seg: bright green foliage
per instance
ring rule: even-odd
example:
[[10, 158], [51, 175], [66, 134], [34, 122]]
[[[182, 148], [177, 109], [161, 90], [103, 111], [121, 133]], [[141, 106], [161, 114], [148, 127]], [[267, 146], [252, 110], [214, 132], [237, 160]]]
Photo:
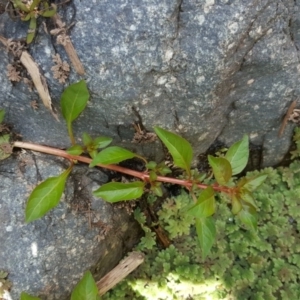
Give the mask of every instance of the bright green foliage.
[[172, 173], [171, 169], [165, 165], [165, 162], [162, 162], [158, 164], [156, 162], [152, 161], [150, 161], [150, 162], [146, 164], [146, 168], [153, 171], [155, 174], [159, 174], [164, 176], [168, 174]]
[[83, 277], [75, 287], [72, 292], [71, 296], [71, 300], [97, 300], [101, 298], [98, 295], [98, 289], [92, 275], [90, 271], [87, 271], [84, 275]]
[[2, 109], [0, 109], [0, 124], [3, 122], [5, 114], [5, 111]]
[[192, 199], [190, 195], [183, 192], [180, 197], [167, 199], [162, 205], [162, 206], [158, 213], [159, 219], [159, 223], [161, 227], [166, 229], [171, 239], [175, 238], [184, 234], [189, 234], [190, 230], [191, 223], [193, 222], [194, 218], [191, 214], [186, 213], [191, 206], [192, 202], [193, 203]]
[[185, 170], [186, 171], [188, 175], [190, 175], [190, 171], [193, 154], [193, 151], [191, 146], [190, 143], [183, 138], [173, 133], [158, 127], [154, 127], [155, 132], [157, 135], [162, 141], [169, 151], [173, 159], [176, 166], [181, 168]]
[[263, 174], [256, 176], [252, 178], [247, 178], [243, 177], [238, 183], [237, 186], [242, 188], [250, 192], [252, 192], [258, 188], [266, 179], [268, 177], [266, 174]]
[[153, 249], [156, 245], [156, 239], [155, 232], [152, 231], [149, 227], [145, 226], [146, 222], [146, 218], [144, 214], [141, 212], [140, 208], [137, 208], [134, 212], [134, 216], [135, 218], [139, 223], [145, 234], [144, 237], [142, 237], [138, 246], [137, 249], [145, 249], [149, 250]]
[[98, 137], [93, 140], [87, 133], [83, 133], [83, 142], [86, 149], [86, 150], [92, 158], [96, 158], [95, 157], [98, 153], [98, 149], [104, 148], [108, 146], [112, 141], [112, 138], [101, 136], [103, 137]]
[[79, 144], [74, 145], [67, 149], [67, 152], [72, 155], [79, 155], [87, 151], [92, 158], [96, 158], [95, 157], [98, 153], [98, 149], [103, 148], [107, 146], [111, 143], [112, 139], [107, 137], [98, 137], [93, 140], [88, 134], [84, 133], [83, 136], [83, 140], [84, 146], [78, 145]]
[[32, 296], [24, 292], [22, 292], [20, 298], [20, 300], [41, 300], [41, 298]]
[[130, 151], [121, 147], [116, 146], [112, 146], [105, 149], [98, 153], [94, 158], [90, 165], [90, 167], [94, 167], [98, 164], [116, 164], [123, 161], [134, 157], [137, 156], [137, 155]]
[[232, 175], [232, 171], [231, 166], [228, 160], [224, 158], [220, 157], [214, 157], [210, 155], [208, 155], [208, 157], [209, 163], [212, 168], [214, 176], [217, 182], [221, 185], [226, 185], [229, 181], [230, 180]]
[[238, 212], [238, 216], [243, 224], [244, 224], [250, 229], [255, 231], [257, 228], [257, 213], [255, 209], [253, 206], [245, 204], [243, 205], [242, 203], [242, 209]]
[[126, 183], [112, 182], [102, 185], [100, 188], [93, 192], [94, 195], [102, 198], [108, 202], [112, 202], [110, 203], [116, 202], [136, 199], [141, 197], [144, 191], [144, 183], [140, 181], [135, 181], [137, 182]]
[[80, 145], [74, 145], [72, 146], [66, 150], [66, 152], [72, 155], [79, 155], [83, 153], [84, 152], [84, 148]]
[[31, 222], [44, 216], [48, 211], [57, 206], [63, 193], [66, 181], [70, 173], [72, 168], [69, 168], [60, 175], [56, 177], [51, 177], [47, 179], [37, 186], [35, 188], [31, 194], [26, 205], [25, 214], [25, 218], [26, 222]]
[[[248, 173], [244, 182], [249, 182], [264, 179], [259, 189], [252, 191], [253, 196], [259, 209], [256, 232], [252, 231], [245, 231], [241, 226], [241, 220], [237, 217], [233, 217], [222, 194], [216, 195], [217, 207], [216, 212], [213, 217], [216, 229], [216, 240], [204, 261], [195, 238], [196, 232], [193, 218], [189, 219], [183, 214], [185, 226], [189, 225], [191, 229], [177, 235], [169, 232], [173, 229], [166, 226], [168, 220], [174, 219], [174, 212], [180, 220], [178, 212], [190, 208], [191, 198], [184, 193], [177, 197], [168, 200], [163, 205], [162, 209], [163, 213], [159, 213], [159, 223], [168, 232], [173, 244], [165, 250], [158, 247], [144, 248], [141, 244], [137, 247], [146, 253], [146, 261], [114, 289], [102, 297], [106, 300], [127, 299], [137, 300], [194, 299], [235, 299], [239, 300], [250, 299], [300, 299], [299, 281], [300, 255], [300, 161], [294, 161], [289, 168], [281, 167], [277, 169], [267, 168], [260, 172], [256, 171]], [[295, 170], [294, 176], [290, 176], [291, 170]]]
[[201, 192], [195, 205], [188, 210], [187, 213], [195, 217], [200, 218], [205, 218], [210, 216], [214, 214], [215, 212], [216, 207], [215, 202], [214, 192], [213, 188], [209, 186], [208, 188]]
[[166, 166], [164, 161], [158, 164], [156, 162], [152, 161], [151, 161], [146, 164], [146, 168], [148, 169], [149, 173], [150, 189], [154, 194], [155, 195], [160, 197], [164, 194], [163, 193], [161, 186], [162, 183], [157, 181], [156, 182], [157, 178], [158, 175], [162, 175], [164, 176], [170, 173], [172, 173], [171, 169]]
[[82, 80], [78, 82], [70, 85], [64, 90], [62, 95], [60, 105], [61, 103], [61, 108], [62, 114], [67, 124], [68, 132], [72, 143], [74, 146], [75, 142], [74, 137], [72, 129], [72, 123], [80, 114], [86, 106], [89, 98], [89, 92], [85, 81]]
[[199, 243], [202, 251], [202, 255], [203, 259], [205, 259], [209, 253], [213, 244], [214, 244], [216, 235], [216, 230], [214, 220], [210, 217], [204, 217], [200, 218], [196, 218], [196, 222], [195, 225]]
[[225, 156], [226, 159], [230, 162], [232, 170], [232, 175], [235, 175], [240, 173], [246, 166], [248, 162], [249, 154], [249, 143], [248, 136], [244, 135], [241, 141], [239, 141], [233, 144], [228, 150]]

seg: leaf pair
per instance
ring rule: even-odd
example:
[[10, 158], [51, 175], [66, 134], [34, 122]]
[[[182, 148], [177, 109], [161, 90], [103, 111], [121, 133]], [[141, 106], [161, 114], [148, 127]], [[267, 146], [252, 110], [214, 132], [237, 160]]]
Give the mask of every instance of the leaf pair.
[[[60, 175], [55, 177], [51, 177], [44, 181], [36, 187], [31, 194], [27, 202], [25, 212], [25, 218], [26, 222], [31, 222], [40, 218], [53, 208], [57, 206], [64, 190], [66, 181], [72, 169], [72, 166]], [[85, 81], [81, 81], [71, 85], [67, 88], [64, 91], [61, 98], [61, 107], [63, 115], [66, 121], [70, 137], [73, 144], [75, 144], [75, 142], [72, 130], [72, 123], [79, 115], [85, 107], [89, 97], [89, 93]]]
[[[193, 154], [191, 145], [183, 138], [175, 134], [155, 126], [154, 130], [156, 133], [168, 149], [173, 158], [175, 165], [185, 170], [190, 177], [191, 172], [191, 163]], [[114, 182], [102, 185], [98, 190], [94, 191], [94, 195], [100, 197], [109, 202], [115, 202], [135, 199], [142, 196], [145, 184], [142, 182], [138, 182], [126, 183], [128, 184]], [[90, 167], [96, 166], [98, 164], [116, 164], [122, 161], [136, 157], [143, 158], [132, 152], [121, 147], [113, 146], [105, 149], [96, 155], [90, 165]], [[162, 172], [164, 176], [171, 171], [165, 166], [159, 166], [154, 162], [150, 162], [147, 167], [156, 171], [150, 171], [150, 177], [152, 190], [158, 195], [162, 195], [162, 191], [159, 184], [155, 182], [158, 173]]]
[[[108, 202], [112, 203], [116, 202], [136, 199], [141, 197], [144, 191], [145, 184], [140, 181], [135, 182], [127, 183], [111, 182], [103, 185], [92, 193], [96, 196], [102, 198]], [[104, 149], [95, 156], [90, 165], [91, 168], [99, 164], [105, 165], [112, 164], [116, 164], [125, 160], [130, 159], [136, 157], [143, 158], [136, 154], [128, 150], [121, 147], [113, 146]]]
[[232, 197], [232, 212], [237, 215], [243, 224], [247, 227], [252, 230], [256, 230], [257, 226], [257, 208], [252, 192], [258, 188], [266, 179], [268, 175], [262, 174], [252, 178], [244, 178], [240, 179], [237, 185], [237, 191]]
[[87, 133], [83, 133], [83, 142], [84, 146], [78, 145], [77, 144], [70, 147], [67, 151], [69, 154], [74, 155], [80, 155], [84, 152], [87, 151], [92, 158], [95, 158], [98, 153], [98, 149], [100, 149], [106, 147], [112, 142], [112, 138], [106, 137], [98, 137], [93, 140]]
[[249, 143], [247, 135], [244, 135], [241, 141], [234, 143], [228, 150], [225, 157], [214, 157], [210, 155], [208, 157], [209, 163], [212, 168], [214, 176], [219, 185], [226, 185], [229, 181], [233, 175], [239, 174], [246, 166], [248, 162], [249, 154]]

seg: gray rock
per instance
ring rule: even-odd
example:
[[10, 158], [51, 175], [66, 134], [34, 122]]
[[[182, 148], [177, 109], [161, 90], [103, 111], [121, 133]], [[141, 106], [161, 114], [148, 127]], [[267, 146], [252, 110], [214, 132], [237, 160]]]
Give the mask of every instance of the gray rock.
[[57, 207], [51, 211], [43, 218], [28, 224], [24, 223], [24, 208], [29, 194], [38, 182], [52, 176], [56, 176], [66, 168], [66, 163], [52, 157], [27, 153], [22, 153], [16, 158], [11, 158], [0, 163], [0, 220], [1, 224], [0, 237], [1, 244], [0, 259], [0, 269], [9, 271], [9, 280], [14, 284], [11, 292], [13, 299], [19, 299], [20, 291], [25, 291], [33, 295], [39, 296], [43, 299], [69, 299], [70, 292], [86, 270], [91, 269], [95, 271], [98, 279], [110, 271], [133, 246], [139, 238], [139, 229], [136, 223], [124, 209], [117, 208], [103, 201], [92, 196], [91, 191], [108, 179], [106, 175], [100, 171], [76, 166], [69, 180], [63, 198]]
[[[195, 156], [207, 150], [214, 141], [218, 140], [228, 145], [248, 134], [253, 145], [262, 148], [262, 161], [259, 166], [271, 166], [280, 162], [289, 149], [293, 125], [289, 123], [282, 139], [277, 138], [282, 118], [292, 100], [298, 99], [300, 87], [298, 83], [300, 35], [299, 1], [285, 0], [201, 0], [150, 0], [143, 2], [137, 0], [91, 1], [74, 0], [72, 4], [59, 10], [69, 25], [76, 7], [75, 25], [70, 29], [71, 38], [86, 71], [85, 76], [81, 77], [72, 70], [69, 82], [74, 82], [82, 78], [86, 79], [91, 93], [91, 98], [87, 108], [73, 126], [78, 138], [85, 131], [94, 135], [105, 135], [113, 137], [115, 144], [123, 145], [150, 158], [162, 159], [163, 155], [158, 142], [143, 145], [131, 143], [134, 133], [133, 123], [137, 121], [150, 131], [157, 125], [181, 134], [191, 142], [195, 150]], [[24, 83], [11, 84], [3, 71], [0, 76], [0, 107], [7, 111], [6, 121], [14, 125], [14, 130], [22, 135], [23, 140], [65, 148], [69, 146], [65, 124], [62, 117], [58, 123], [41, 103], [38, 110], [31, 109], [30, 102], [39, 99], [35, 92], [30, 92]], [[59, 99], [63, 88], [53, 77], [51, 71], [52, 64], [51, 57], [56, 51], [67, 61], [64, 49], [39, 26], [36, 40], [29, 50], [47, 79], [54, 105], [59, 110]], [[25, 226], [21, 214], [24, 203], [24, 180], [15, 188], [13, 179], [18, 175], [8, 174], [5, 180], [6, 188], [5, 199], [19, 199], [20, 210], [14, 220], [19, 235], [26, 230], [35, 237], [51, 225], [59, 228], [63, 222], [59, 216], [67, 207], [67, 202], [62, 202], [57, 210], [52, 211], [53, 216], [37, 222], [40, 227], [34, 231], [35, 223]], [[0, 34], [8, 38], [20, 38], [25, 36], [27, 28], [22, 22], [12, 22], [5, 13], [0, 18]], [[70, 235], [70, 239], [81, 241], [81, 230], [87, 226], [84, 216], [80, 221], [70, 214], [68, 222], [78, 222], [78, 232]], [[74, 274], [74, 283], [85, 268], [93, 265], [95, 261], [85, 261], [84, 254], [75, 264], [85, 266]], [[4, 70], [11, 59], [5, 51], [0, 51], [0, 69]], [[28, 254], [25, 264], [31, 264], [34, 272], [47, 262], [32, 263], [38, 261]], [[48, 277], [41, 276], [43, 282], [51, 282], [58, 275], [53, 268]], [[34, 168], [30, 171], [25, 170], [24, 176], [36, 181]], [[31, 289], [41, 293], [41, 286], [36, 276], [31, 275], [37, 286]], [[53, 164], [52, 174], [58, 174], [61, 165]], [[72, 285], [66, 283], [60, 291], [69, 291]], [[103, 243], [95, 243], [90, 246], [91, 251]], [[34, 240], [28, 237], [27, 249]], [[61, 245], [71, 252], [72, 246]]]

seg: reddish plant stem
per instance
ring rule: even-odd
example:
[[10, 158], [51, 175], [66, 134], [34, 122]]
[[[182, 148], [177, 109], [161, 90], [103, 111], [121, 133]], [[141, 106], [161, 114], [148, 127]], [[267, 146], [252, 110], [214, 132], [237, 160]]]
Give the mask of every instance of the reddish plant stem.
[[[26, 149], [39, 152], [61, 157], [65, 158], [71, 161], [79, 161], [87, 164], [91, 163], [92, 159], [87, 157], [81, 156], [72, 155], [63, 150], [46, 146], [30, 143], [16, 141], [13, 143], [13, 147]], [[150, 182], [149, 175], [147, 171], [141, 172], [133, 170], [116, 165], [111, 164], [105, 165], [101, 164], [97, 164], [97, 166], [103, 168], [111, 170], [132, 176], [140, 179], [145, 182]], [[194, 185], [202, 189], [205, 189], [209, 186], [206, 184], [198, 183], [188, 180], [174, 178], [162, 176], [157, 176], [156, 181], [174, 184], [180, 185], [185, 187], [189, 189]], [[221, 192], [230, 193], [232, 190], [232, 188], [225, 187], [214, 184], [212, 187], [215, 190]]]

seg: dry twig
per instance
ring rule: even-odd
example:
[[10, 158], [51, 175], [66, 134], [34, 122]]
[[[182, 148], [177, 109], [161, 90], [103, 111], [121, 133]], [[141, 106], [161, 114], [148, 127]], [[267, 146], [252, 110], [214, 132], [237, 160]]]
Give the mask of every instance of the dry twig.
[[132, 252], [130, 255], [123, 260], [111, 271], [96, 283], [99, 291], [100, 296], [104, 294], [122, 280], [130, 273], [134, 270], [141, 264], [143, 263], [144, 259], [144, 254], [140, 252]]
[[57, 36], [56, 40], [58, 44], [59, 44], [63, 45], [70, 59], [72, 64], [79, 75], [84, 75], [85, 71], [83, 66], [80, 60], [67, 32], [66, 24], [63, 22], [58, 14], [55, 14], [52, 18], [54, 22], [54, 23], [59, 27], [50, 31], [50, 34], [55, 35]]
[[35, 87], [38, 93], [44, 104], [51, 112], [54, 117], [58, 120], [58, 118], [54, 111], [53, 111], [51, 99], [46, 80], [42, 74], [41, 74], [38, 66], [33, 59], [29, 53], [25, 51], [20, 42], [13, 42], [12, 40], [8, 40], [1, 36], [0, 37], [0, 41], [7, 49], [9, 51], [18, 59], [19, 59], [22, 64], [27, 70], [27, 71], [31, 77]]
[[296, 100], [295, 102], [294, 100], [290, 105], [286, 114], [281, 124], [279, 131], [278, 136], [281, 137], [284, 131], [291, 114], [292, 114], [293, 111], [297, 104]]

